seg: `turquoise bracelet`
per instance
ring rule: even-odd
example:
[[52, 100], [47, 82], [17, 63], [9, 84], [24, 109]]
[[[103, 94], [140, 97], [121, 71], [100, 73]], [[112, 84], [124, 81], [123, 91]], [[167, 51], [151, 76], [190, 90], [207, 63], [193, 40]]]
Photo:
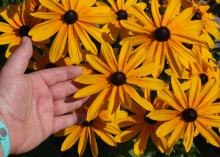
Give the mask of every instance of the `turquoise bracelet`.
[[10, 152], [10, 144], [9, 133], [7, 128], [1, 120], [0, 122], [0, 143], [2, 147], [3, 156], [5, 157], [9, 157], [8, 156]]

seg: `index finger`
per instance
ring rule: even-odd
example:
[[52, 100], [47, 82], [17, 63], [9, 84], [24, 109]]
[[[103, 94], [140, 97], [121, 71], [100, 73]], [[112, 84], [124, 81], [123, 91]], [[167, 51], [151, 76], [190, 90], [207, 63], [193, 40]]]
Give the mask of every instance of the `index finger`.
[[36, 72], [38, 74], [41, 76], [48, 86], [54, 85], [55, 84], [59, 82], [63, 82], [64, 81], [69, 80], [76, 77], [81, 75], [83, 73], [82, 69], [78, 66], [67, 66], [63, 67], [60, 67], [47, 69]]

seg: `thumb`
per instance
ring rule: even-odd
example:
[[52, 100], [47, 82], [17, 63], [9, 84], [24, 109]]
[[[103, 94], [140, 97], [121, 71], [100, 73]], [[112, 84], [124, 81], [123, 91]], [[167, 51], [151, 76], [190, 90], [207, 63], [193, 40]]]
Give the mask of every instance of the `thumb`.
[[9, 77], [19, 75], [24, 73], [28, 65], [28, 63], [33, 53], [32, 43], [29, 37], [23, 37], [21, 44], [17, 49], [15, 52], [13, 52], [11, 56], [3, 67], [1, 72], [4, 77]]

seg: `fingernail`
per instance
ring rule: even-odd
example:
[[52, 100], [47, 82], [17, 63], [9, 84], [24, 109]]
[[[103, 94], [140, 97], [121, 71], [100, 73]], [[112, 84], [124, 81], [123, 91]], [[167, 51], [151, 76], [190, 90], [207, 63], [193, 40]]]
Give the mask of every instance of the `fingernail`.
[[27, 42], [28, 38], [28, 36], [27, 38], [26, 36], [22, 38], [22, 44], [25, 44]]

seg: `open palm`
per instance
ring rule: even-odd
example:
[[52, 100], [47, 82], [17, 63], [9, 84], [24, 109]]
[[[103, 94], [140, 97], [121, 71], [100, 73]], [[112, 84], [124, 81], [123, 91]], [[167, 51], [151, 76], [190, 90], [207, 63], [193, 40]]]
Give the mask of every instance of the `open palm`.
[[63, 67], [44, 70], [28, 74], [24, 74], [25, 69], [32, 54], [32, 45], [30, 40], [25, 37], [20, 47], [13, 54], [2, 69], [0, 76], [0, 118], [5, 123], [9, 130], [11, 145], [11, 153], [22, 153], [31, 150], [52, 134], [76, 123], [77, 122], [77, 118], [76, 114], [66, 114], [80, 107], [85, 101], [85, 99], [81, 100], [74, 100], [70, 97], [77, 89], [72, 82], [72, 78], [80, 75], [82, 71], [79, 67]]

